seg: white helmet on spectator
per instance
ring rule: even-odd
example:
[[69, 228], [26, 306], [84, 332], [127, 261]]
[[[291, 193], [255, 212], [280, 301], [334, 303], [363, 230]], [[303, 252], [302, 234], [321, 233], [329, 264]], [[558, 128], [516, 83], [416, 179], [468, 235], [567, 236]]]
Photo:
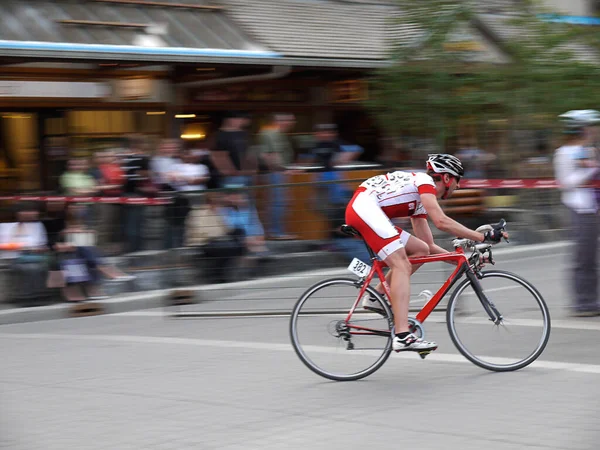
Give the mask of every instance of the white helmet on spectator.
[[568, 134], [579, 134], [584, 127], [591, 126], [600, 123], [600, 112], [589, 109], [587, 110], [572, 110], [560, 115], [559, 118], [564, 125], [564, 132]]

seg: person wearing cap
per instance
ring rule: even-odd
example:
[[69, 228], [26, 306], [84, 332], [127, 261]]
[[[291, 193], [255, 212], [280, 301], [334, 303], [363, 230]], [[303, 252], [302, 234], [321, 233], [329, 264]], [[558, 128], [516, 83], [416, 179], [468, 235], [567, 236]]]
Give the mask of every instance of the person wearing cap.
[[594, 126], [600, 123], [600, 112], [593, 110], [572, 110], [560, 115], [559, 119], [563, 124], [563, 132], [566, 137], [565, 143], [555, 151], [553, 162], [556, 180], [561, 191], [561, 201], [570, 210], [571, 230], [575, 243], [572, 269], [572, 283], [571, 287], [573, 294], [571, 315], [577, 317], [600, 316], [600, 306], [598, 299], [597, 251], [598, 247], [598, 217], [599, 201], [592, 183], [600, 173], [600, 167], [596, 151], [592, 146], [594, 135]]

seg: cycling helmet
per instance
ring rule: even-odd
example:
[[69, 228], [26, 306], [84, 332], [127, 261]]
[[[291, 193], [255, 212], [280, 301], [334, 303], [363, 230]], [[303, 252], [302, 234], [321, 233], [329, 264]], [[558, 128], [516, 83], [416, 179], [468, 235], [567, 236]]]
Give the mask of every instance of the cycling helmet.
[[427, 170], [440, 174], [446, 173], [452, 176], [459, 178], [464, 175], [464, 169], [460, 160], [455, 156], [448, 154], [431, 154], [426, 162]]
[[558, 116], [564, 126], [564, 132], [568, 134], [577, 134], [581, 132], [584, 127], [600, 123], [600, 112], [593, 110], [572, 110]]

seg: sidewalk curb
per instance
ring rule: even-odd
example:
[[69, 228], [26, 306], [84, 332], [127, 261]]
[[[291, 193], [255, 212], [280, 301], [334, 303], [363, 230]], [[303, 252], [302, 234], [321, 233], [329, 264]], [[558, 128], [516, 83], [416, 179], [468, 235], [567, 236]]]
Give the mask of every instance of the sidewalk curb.
[[[297, 272], [292, 275], [279, 275], [244, 281], [222, 284], [210, 284], [181, 287], [182, 290], [192, 291], [201, 295], [201, 302], [218, 300], [225, 286], [228, 290], [254, 288], [270, 284], [274, 281], [292, 281], [302, 277], [320, 276], [324, 278], [344, 274], [346, 270], [341, 269], [326, 269]], [[123, 295], [113, 298], [93, 302], [102, 306], [104, 310], [103, 315], [113, 314], [148, 309], [164, 307], [168, 295], [177, 288], [141, 292]], [[0, 310], [0, 325], [23, 323], [70, 318], [70, 311], [74, 304], [62, 303], [44, 306], [15, 308]], [[511, 255], [523, 253], [534, 253], [538, 255], [554, 254], [569, 247], [570, 241], [558, 241], [550, 244], [538, 244], [518, 246], [513, 248], [501, 248], [494, 251], [494, 256]]]

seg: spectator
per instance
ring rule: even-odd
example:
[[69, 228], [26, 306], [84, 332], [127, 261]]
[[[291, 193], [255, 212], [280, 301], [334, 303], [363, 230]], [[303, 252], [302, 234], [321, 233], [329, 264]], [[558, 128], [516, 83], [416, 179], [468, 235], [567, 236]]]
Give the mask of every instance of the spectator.
[[476, 179], [483, 179], [487, 177], [487, 166], [495, 159], [494, 155], [478, 148], [473, 139], [462, 138], [460, 143], [461, 145], [460, 149], [456, 152], [456, 156], [462, 161], [465, 168], [465, 178]]
[[6, 257], [18, 257], [45, 251], [47, 247], [48, 238], [44, 227], [42, 223], [39, 219], [39, 212], [37, 206], [32, 202], [28, 203], [16, 204], [16, 222], [8, 223], [2, 223], [0, 233], [0, 242], [8, 246], [14, 245], [16, 251], [3, 254]]
[[229, 281], [228, 275], [233, 267], [236, 260], [246, 254], [246, 247], [238, 229], [229, 229], [219, 209], [223, 206], [223, 194], [216, 193], [208, 195], [206, 205], [198, 205], [193, 208], [186, 221], [186, 245], [201, 248], [202, 254], [206, 261], [205, 267], [211, 280], [217, 283], [223, 283]]
[[60, 185], [62, 190], [66, 195], [73, 196], [89, 196], [95, 194], [97, 190], [96, 180], [88, 173], [88, 161], [84, 158], [73, 158], [68, 161], [67, 171], [63, 173], [60, 179]]
[[221, 178], [221, 187], [224, 184], [242, 184], [246, 186], [250, 186], [252, 176], [256, 174], [257, 162], [250, 157], [248, 150], [248, 134], [245, 128], [249, 125], [250, 121], [247, 114], [239, 112], [232, 112], [226, 116], [221, 127], [216, 134], [214, 147], [211, 156]]
[[[150, 163], [144, 147], [144, 141], [141, 137], [136, 135], [129, 139], [129, 148], [128, 153], [123, 160], [123, 169], [125, 176], [125, 182], [123, 192], [124, 196], [130, 198], [151, 197], [157, 194], [158, 190], [150, 178]], [[131, 252], [141, 251], [143, 248], [143, 225], [145, 210], [146, 206], [139, 204], [125, 204], [123, 208], [125, 225], [126, 251]]]
[[64, 275], [61, 270], [60, 265], [60, 254], [69, 250], [63, 243], [62, 231], [64, 230], [66, 221], [66, 201], [58, 200], [60, 201], [52, 201], [47, 203], [45, 213], [42, 222], [46, 231], [47, 237], [47, 245], [50, 252], [49, 270], [48, 277], [48, 288], [64, 288], [65, 284]]
[[65, 228], [60, 231], [60, 236], [54, 246], [62, 253], [61, 262], [61, 268], [65, 275], [66, 286], [64, 293], [66, 299], [72, 301], [79, 301], [87, 299], [94, 300], [106, 298], [100, 289], [101, 275], [113, 280], [126, 281], [135, 278], [124, 273], [115, 267], [105, 263], [96, 246], [96, 236], [94, 231], [88, 228], [81, 219], [81, 206], [77, 204], [69, 204], [66, 213]]
[[175, 165], [175, 176], [174, 181], [175, 189], [182, 192], [189, 191], [202, 191], [206, 189], [206, 184], [210, 177], [208, 168], [203, 164], [198, 163], [194, 150], [190, 149], [185, 149], [182, 155], [181, 162]]
[[[62, 191], [69, 196], [91, 196], [98, 193], [98, 189], [97, 184], [93, 177], [89, 174], [89, 169], [88, 160], [84, 158], [73, 158], [68, 161], [67, 171], [60, 177], [60, 184]], [[82, 203], [84, 207], [84, 219], [88, 225], [92, 223], [92, 209], [93, 203], [89, 202]]]
[[571, 211], [572, 232], [575, 243], [572, 268], [573, 278], [572, 288], [574, 293], [572, 314], [577, 317], [595, 316], [600, 314], [600, 305], [598, 298], [597, 254], [598, 246], [598, 217], [599, 203], [591, 183], [600, 172], [600, 167], [595, 149], [591, 147], [593, 135], [593, 125], [600, 123], [600, 113], [592, 110], [576, 110], [564, 114], [559, 117], [564, 123], [564, 132], [567, 136], [565, 144], [556, 150], [553, 162], [557, 181], [561, 190], [562, 203]]
[[191, 208], [191, 203], [190, 198], [183, 194], [185, 192], [202, 190], [206, 189], [206, 183], [209, 178], [209, 173], [207, 167], [201, 164], [194, 163], [196, 159], [192, 150], [186, 149], [182, 155], [182, 161], [172, 166], [173, 173], [170, 179], [172, 185], [176, 191], [173, 202], [167, 209], [168, 214], [167, 221], [169, 225], [167, 228], [167, 235], [165, 236], [167, 248], [174, 248], [183, 247], [184, 243], [185, 226], [186, 218]]
[[0, 224], [0, 243], [4, 250], [1, 257], [13, 260], [10, 269], [12, 284], [8, 291], [16, 298], [31, 301], [36, 301], [47, 296], [47, 288], [48, 265], [49, 261], [47, 245], [48, 239], [45, 229], [39, 218], [39, 211], [36, 204], [32, 203], [16, 204], [16, 222]]
[[315, 142], [312, 151], [312, 155], [316, 163], [318, 163], [322, 171], [328, 172], [333, 170], [336, 162], [336, 155], [341, 154], [341, 149], [337, 131], [337, 126], [334, 124], [321, 123], [316, 125], [314, 134]]
[[352, 195], [351, 191], [343, 187], [340, 174], [336, 170], [336, 165], [345, 164], [357, 158], [362, 152], [362, 148], [358, 146], [354, 146], [343, 144], [339, 139], [336, 125], [332, 124], [318, 124], [315, 128], [315, 145], [312, 151], [312, 156], [320, 167], [316, 181], [315, 210], [320, 212], [324, 217], [329, 217], [329, 209], [334, 208], [338, 205], [345, 204]]
[[[118, 161], [114, 150], [108, 150], [96, 153], [97, 159], [96, 169], [94, 175], [100, 195], [104, 197], [121, 197], [125, 179], [123, 170]], [[122, 217], [122, 205], [118, 203], [103, 203], [95, 205], [99, 212], [99, 218], [97, 228], [98, 233], [99, 245], [109, 244], [114, 245], [123, 242], [123, 234], [120, 225]]]
[[178, 140], [174, 139], [163, 139], [160, 143], [158, 149], [158, 154], [150, 160], [151, 178], [157, 188], [161, 191], [167, 193], [173, 198], [172, 202], [164, 207], [165, 218], [165, 222], [163, 242], [165, 249], [170, 249], [174, 247], [179, 247], [182, 239], [182, 232], [181, 217], [187, 214], [187, 200], [175, 192], [175, 180], [177, 176], [176, 166], [181, 163], [179, 156], [180, 149]]
[[[274, 114], [271, 124], [259, 133], [260, 154], [259, 159], [268, 174], [268, 183], [275, 186], [284, 184], [286, 180], [284, 175], [290, 172], [289, 167], [294, 161], [294, 150], [286, 134], [295, 124], [295, 118], [293, 114]], [[285, 227], [284, 222], [286, 210], [288, 191], [283, 187], [272, 187], [268, 191], [270, 197], [269, 201], [268, 228], [269, 239], [282, 240], [296, 239], [296, 236], [285, 234]]]
[[237, 234], [242, 237], [249, 257], [263, 261], [270, 258], [271, 254], [266, 245], [264, 230], [255, 209], [251, 204], [247, 196], [242, 190], [244, 186], [240, 185], [229, 184], [224, 187], [234, 190], [225, 195], [222, 205], [218, 210], [229, 230], [237, 230]]
[[[215, 189], [220, 187], [220, 175], [211, 157], [211, 151], [203, 146], [200, 146], [198, 141], [196, 141], [196, 145], [190, 147], [195, 158], [195, 162], [204, 166], [205, 166], [208, 172], [208, 179], [206, 183], [206, 189]], [[201, 143], [206, 144], [206, 140], [202, 141]]]
[[178, 158], [179, 144], [176, 139], [163, 139], [160, 144], [158, 150], [158, 155], [154, 156], [150, 162], [150, 166], [152, 177], [154, 184], [162, 190], [168, 191], [172, 191], [173, 189], [172, 183], [176, 173], [175, 166], [181, 162]]

